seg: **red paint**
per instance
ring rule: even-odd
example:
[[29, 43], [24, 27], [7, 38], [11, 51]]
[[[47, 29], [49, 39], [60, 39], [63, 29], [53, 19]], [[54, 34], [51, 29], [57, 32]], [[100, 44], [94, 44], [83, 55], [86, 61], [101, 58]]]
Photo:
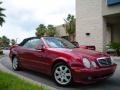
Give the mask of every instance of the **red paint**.
[[96, 50], [96, 47], [91, 45], [86, 46], [88, 45], [80, 45], [79, 47], [84, 49], [95, 50]]
[[[57, 48], [49, 48], [48, 44], [47, 43], [44, 38], [45, 37], [41, 37], [45, 45], [44, 50], [40, 50], [24, 48], [24, 47], [18, 45], [11, 47], [10, 52], [10, 57], [12, 60], [12, 56], [15, 55], [20, 61], [22, 67], [25, 68], [34, 70], [40, 72], [50, 75], [52, 74], [52, 69], [54, 62], [58, 61], [56, 60], [61, 60], [67, 63], [71, 70], [73, 79], [74, 82], [78, 82], [86, 84], [95, 82], [99, 80], [102, 80], [107, 78], [114, 73], [117, 65], [115, 64], [109, 65], [111, 66], [104, 67], [100, 67], [97, 61], [97, 58], [104, 57], [108, 57], [110, 56], [99, 52], [98, 52], [90, 50], [78, 48], [73, 49]], [[96, 68], [92, 68], [88, 69], [83, 65], [82, 60], [84, 57], [96, 62], [97, 66]], [[90, 76], [92, 77], [92, 80], [90, 80], [86, 79]]]

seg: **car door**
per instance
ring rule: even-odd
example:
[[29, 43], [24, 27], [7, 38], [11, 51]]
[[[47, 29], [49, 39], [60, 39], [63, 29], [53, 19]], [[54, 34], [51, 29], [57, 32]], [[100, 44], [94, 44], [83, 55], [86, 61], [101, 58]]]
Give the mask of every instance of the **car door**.
[[[51, 65], [52, 59], [51, 57], [53, 56], [45, 46], [44, 42], [40, 39], [33, 39], [35, 40], [31, 40], [32, 48], [34, 49], [31, 49], [32, 56], [35, 58], [31, 58], [30, 62], [31, 60], [31, 64], [34, 64], [34, 69], [37, 71], [39, 71], [43, 73], [49, 74], [50, 72]], [[36, 49], [37, 45], [38, 46], [41, 45], [45, 48], [42, 50]]]
[[[48, 55], [45, 53], [45, 51], [40, 50], [36, 49], [37, 46], [41, 45], [41, 46], [44, 46], [44, 44], [43, 41], [41, 39], [33, 39], [31, 40], [31, 49], [29, 49], [30, 55], [32, 55], [29, 57], [30, 62], [29, 62], [30, 65], [32, 65], [33, 68], [31, 68], [37, 71], [43, 72], [44, 69], [44, 65], [43, 62], [45, 60], [46, 55]], [[31, 57], [32, 56], [32, 57]], [[43, 57], [44, 56], [44, 57]]]
[[38, 38], [34, 38], [36, 39], [32, 39], [28, 41], [23, 45], [22, 50], [23, 51], [25, 52], [21, 55], [22, 57], [22, 65], [26, 68], [27, 68], [38, 71], [43, 72], [44, 72], [45, 69], [47, 64], [45, 64], [45, 63], [47, 59], [47, 54], [46, 50], [42, 51], [43, 50], [38, 50], [37, 51], [36, 46], [41, 45], [45, 46], [44, 45], [44, 44], [42, 40]]
[[31, 40], [27, 40], [26, 42], [25, 40], [25, 43], [19, 47], [18, 53], [19, 57], [22, 67], [27, 68], [28, 68], [28, 69], [33, 67], [31, 64], [31, 58], [33, 58], [31, 51], [32, 47], [31, 49]]

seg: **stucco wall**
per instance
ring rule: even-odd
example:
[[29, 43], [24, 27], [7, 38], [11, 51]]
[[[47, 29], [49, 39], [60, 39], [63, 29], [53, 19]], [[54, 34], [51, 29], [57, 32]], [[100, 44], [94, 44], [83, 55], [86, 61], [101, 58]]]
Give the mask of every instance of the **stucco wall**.
[[112, 34], [113, 42], [120, 42], [120, 24], [117, 24], [113, 26], [113, 34], [112, 32], [113, 36]]
[[58, 36], [67, 36], [67, 34], [65, 28], [64, 29], [63, 25], [58, 25], [60, 26], [56, 26], [57, 37]]
[[105, 32], [106, 30], [105, 35], [105, 41], [106, 41], [105, 45], [110, 44], [111, 40], [111, 30], [112, 32], [111, 27], [106, 27], [106, 28]]
[[[102, 15], [102, 1], [100, 0], [76, 0], [76, 11], [77, 9], [76, 14], [76, 39], [80, 44], [81, 45], [95, 45], [97, 49], [97, 51], [103, 51], [103, 47], [104, 41], [103, 43], [104, 38], [103, 40], [104, 36], [103, 34], [104, 32], [104, 21]], [[87, 37], [86, 33], [90, 33], [89, 37], [88, 35]]]

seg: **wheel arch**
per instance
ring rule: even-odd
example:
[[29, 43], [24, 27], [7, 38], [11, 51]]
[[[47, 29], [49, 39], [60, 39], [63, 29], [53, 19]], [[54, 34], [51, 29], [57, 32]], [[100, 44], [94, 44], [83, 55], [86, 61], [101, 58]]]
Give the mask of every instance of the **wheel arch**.
[[15, 57], [17, 56], [15, 55], [14, 53], [11, 58], [12, 62], [14, 58]]
[[[52, 74], [51, 74], [54, 81], [59, 85], [61, 86], [66, 86], [72, 83], [73, 79], [72, 79], [72, 72], [71, 72], [71, 69], [69, 64], [70, 63], [63, 59], [58, 59], [53, 63], [53, 65], [52, 65]], [[71, 72], [71, 79], [70, 82], [65, 85], [60, 85], [55, 79], [55, 77], [53, 76], [54, 75], [54, 71], [56, 67], [56, 64], [59, 64], [59, 65], [63, 63], [64, 64], [70, 69], [70, 72]], [[59, 63], [61, 63], [59, 64]], [[55, 67], [55, 68], [54, 68]]]
[[12, 62], [15, 57], [19, 59], [17, 55], [16, 54], [12, 54], [11, 61], [12, 59]]
[[51, 75], [52, 75], [54, 67], [57, 63], [63, 63], [69, 67], [70, 69], [69, 63], [64, 59], [56, 59], [55, 62], [53, 62], [51, 70]]

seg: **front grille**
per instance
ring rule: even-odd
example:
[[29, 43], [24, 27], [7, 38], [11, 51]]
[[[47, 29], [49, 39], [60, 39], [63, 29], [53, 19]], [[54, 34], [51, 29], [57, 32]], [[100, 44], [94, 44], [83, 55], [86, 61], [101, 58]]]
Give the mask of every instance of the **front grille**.
[[97, 60], [100, 66], [110, 66], [112, 63], [111, 58], [105, 57], [101, 57], [103, 58], [98, 58]]

